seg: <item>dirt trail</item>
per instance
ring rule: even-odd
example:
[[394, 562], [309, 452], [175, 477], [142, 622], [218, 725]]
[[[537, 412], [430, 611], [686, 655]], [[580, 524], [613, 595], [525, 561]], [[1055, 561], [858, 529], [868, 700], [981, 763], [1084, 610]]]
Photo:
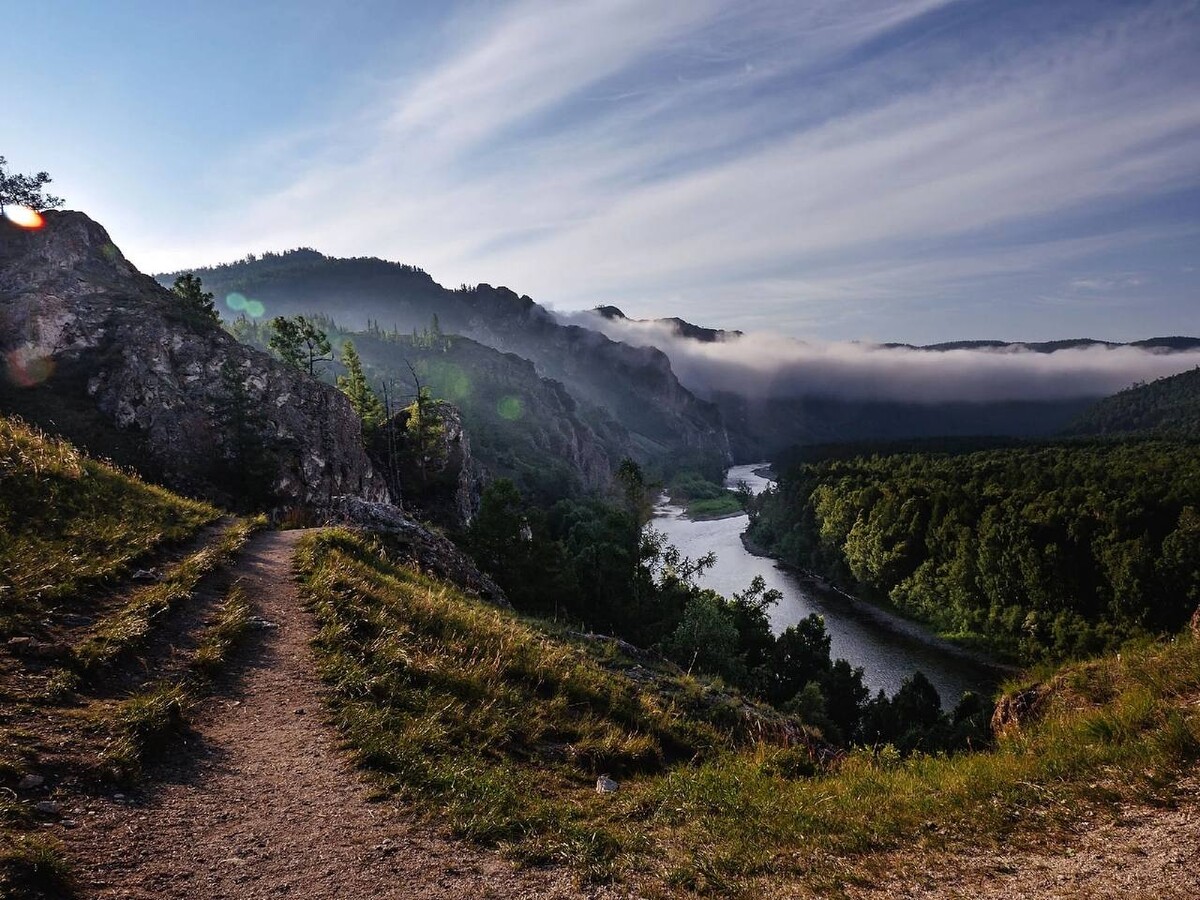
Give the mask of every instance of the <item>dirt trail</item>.
[[1174, 898], [1189, 900], [1200, 897], [1200, 782], [1194, 777], [1185, 780], [1179, 804], [1170, 808], [1127, 803], [1114, 814], [1099, 814], [1081, 821], [1068, 834], [1040, 846], [989, 850], [949, 855], [899, 852], [886, 859], [887, 880], [875, 888], [850, 893], [861, 900], [959, 898], [976, 900], [1118, 900]]
[[98, 797], [67, 813], [77, 826], [61, 831], [85, 897], [163, 898], [494, 898], [586, 896], [566, 876], [542, 871], [517, 871], [504, 859], [455, 841], [384, 803], [372, 803], [367, 788], [338, 751], [335, 732], [323, 719], [321, 691], [309, 642], [314, 628], [291, 580], [291, 562], [299, 531], [258, 534], [245, 550], [235, 569], [258, 614], [279, 627], [261, 631], [232, 667], [241, 674], [214, 700], [192, 736], [151, 773], [144, 796], [126, 800]]

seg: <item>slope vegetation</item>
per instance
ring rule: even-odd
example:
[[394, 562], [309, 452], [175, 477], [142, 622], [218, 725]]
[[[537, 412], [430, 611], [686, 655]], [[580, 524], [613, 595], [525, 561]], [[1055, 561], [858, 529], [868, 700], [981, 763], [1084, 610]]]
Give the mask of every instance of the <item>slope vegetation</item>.
[[[1005, 704], [996, 747], [984, 752], [903, 758], [890, 748], [824, 756], [804, 728], [714, 687], [630, 656], [628, 647], [591, 641], [483, 604], [388, 559], [385, 547], [349, 532], [329, 532], [308, 539], [299, 557], [304, 589], [320, 624], [318, 651], [334, 717], [356, 759], [393, 798], [447, 818], [455, 832], [528, 861], [566, 863], [587, 879], [624, 879], [653, 894], [824, 891], [871, 879], [885, 853], [919, 844], [921, 852], [992, 846], [1015, 837], [1046, 836], [1125, 798], [1168, 797], [1200, 747], [1200, 646], [1189, 634], [1169, 643], [1127, 647], [1121, 655], [1069, 667], [1043, 682], [1013, 686], [1025, 702]], [[597, 793], [594, 779], [606, 773], [620, 782], [615, 793]]]
[[1067, 429], [1068, 434], [1097, 436], [1143, 434], [1158, 434], [1200, 439], [1200, 368], [1130, 388], [1096, 403], [1079, 416]]
[[52, 604], [79, 591], [127, 574], [134, 563], [162, 546], [181, 543], [221, 514], [213, 506], [180, 497], [110, 466], [91, 461], [67, 442], [48, 436], [15, 418], [1, 417], [0, 426], [0, 638], [12, 634], [16, 628], [44, 616]]
[[209, 681], [249, 625], [249, 604], [229, 580], [226, 568], [259, 523], [225, 517], [209, 505], [181, 498], [107, 465], [87, 459], [74, 448], [12, 419], [0, 419], [0, 610], [0, 786], [0, 892], [5, 896], [69, 896], [72, 882], [69, 865], [47, 831], [96, 786], [136, 778], [148, 754], [186, 721], [189, 709], [207, 692]]

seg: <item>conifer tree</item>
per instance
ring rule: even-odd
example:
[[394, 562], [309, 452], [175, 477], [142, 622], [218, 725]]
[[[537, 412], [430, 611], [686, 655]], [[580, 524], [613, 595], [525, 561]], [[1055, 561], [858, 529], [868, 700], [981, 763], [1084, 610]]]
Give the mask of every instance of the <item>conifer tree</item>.
[[372, 389], [363, 371], [361, 360], [352, 341], [348, 340], [343, 344], [341, 362], [348, 372], [344, 375], [339, 375], [336, 380], [338, 388], [347, 396], [351, 405], [362, 421], [364, 433], [369, 435], [382, 425], [386, 417], [384, 406]]

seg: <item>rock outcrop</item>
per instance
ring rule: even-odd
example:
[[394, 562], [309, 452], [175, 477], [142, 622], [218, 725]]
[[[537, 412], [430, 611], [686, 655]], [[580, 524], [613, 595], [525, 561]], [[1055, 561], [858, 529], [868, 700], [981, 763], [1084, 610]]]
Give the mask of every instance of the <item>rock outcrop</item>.
[[390, 494], [363, 451], [359, 420], [341, 392], [234, 340], [209, 318], [184, 309], [176, 296], [136, 270], [122, 255], [103, 228], [80, 212], [47, 212], [43, 229], [22, 230], [0, 219], [0, 350], [6, 363], [0, 405], [183, 492], [202, 495], [228, 505], [327, 510], [336, 496], [353, 495], [369, 501], [386, 501]]
[[510, 605], [502, 589], [488, 576], [480, 571], [471, 559], [446, 538], [412, 520], [396, 507], [386, 503], [374, 503], [355, 496], [334, 498], [326, 524], [334, 525], [343, 524], [365, 529], [383, 537], [392, 551], [400, 553], [419, 567], [489, 602], [506, 608]]

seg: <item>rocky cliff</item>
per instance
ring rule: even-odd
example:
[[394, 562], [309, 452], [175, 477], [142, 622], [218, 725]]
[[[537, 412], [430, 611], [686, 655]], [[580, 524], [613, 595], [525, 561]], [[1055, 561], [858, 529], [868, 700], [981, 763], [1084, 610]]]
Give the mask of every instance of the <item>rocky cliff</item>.
[[221, 299], [235, 291], [264, 303], [269, 314], [323, 313], [336, 319], [341, 326], [357, 330], [374, 321], [386, 331], [394, 327], [401, 332], [428, 327], [436, 315], [442, 332], [463, 335], [498, 350], [514, 354], [534, 363], [538, 375], [561, 383], [574, 399], [587, 406], [604, 410], [628, 432], [629, 445], [624, 449], [642, 462], [659, 461], [669, 466], [683, 455], [730, 461], [729, 441], [718, 407], [695, 396], [679, 382], [666, 355], [654, 347], [636, 347], [612, 340], [594, 329], [563, 324], [538, 303], [507, 288], [485, 285], [450, 291], [418, 268], [371, 258], [337, 259], [309, 250], [298, 250], [196, 271]]
[[174, 294], [140, 273], [122, 255], [103, 228], [80, 212], [47, 212], [43, 229], [24, 231], [0, 219], [0, 348], [5, 364], [0, 406], [183, 491], [203, 495], [232, 506], [261, 505], [279, 510], [300, 505], [318, 512], [328, 509], [334, 497], [352, 495], [371, 501], [387, 501], [389, 492], [363, 452], [359, 419], [338, 391], [235, 341], [211, 320], [183, 309]]

